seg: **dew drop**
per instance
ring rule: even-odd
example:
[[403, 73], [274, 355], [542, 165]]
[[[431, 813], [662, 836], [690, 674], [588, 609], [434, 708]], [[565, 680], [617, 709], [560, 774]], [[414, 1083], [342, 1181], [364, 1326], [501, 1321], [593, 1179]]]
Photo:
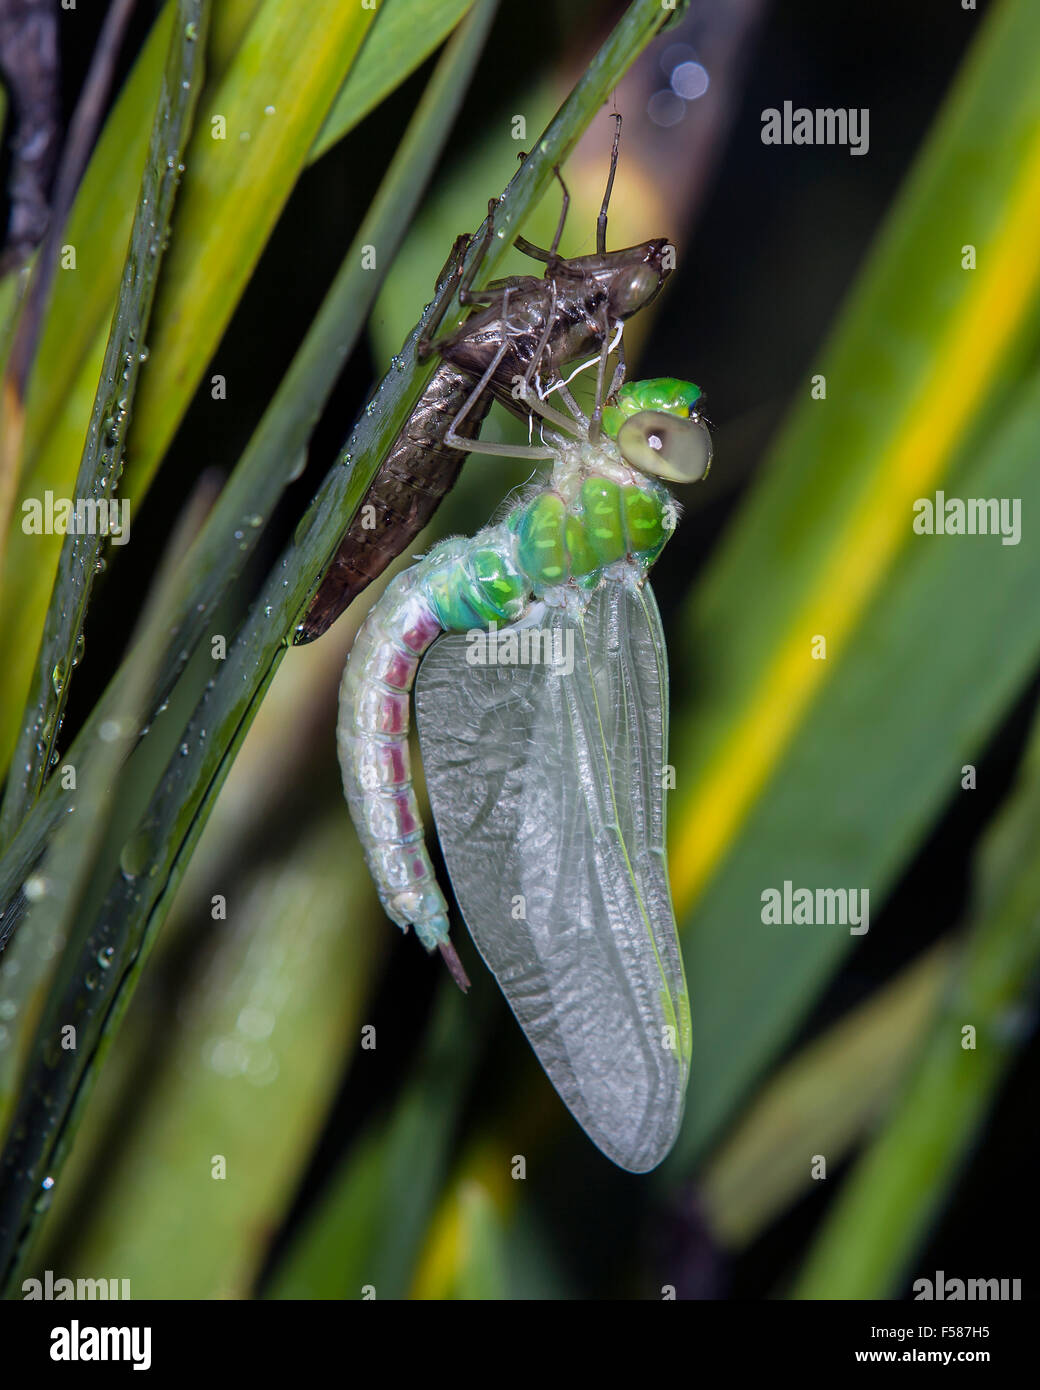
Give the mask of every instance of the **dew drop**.
[[143, 872], [152, 857], [152, 849], [149, 837], [145, 832], [140, 832], [125, 842], [120, 855], [120, 869], [126, 879], [131, 880]]

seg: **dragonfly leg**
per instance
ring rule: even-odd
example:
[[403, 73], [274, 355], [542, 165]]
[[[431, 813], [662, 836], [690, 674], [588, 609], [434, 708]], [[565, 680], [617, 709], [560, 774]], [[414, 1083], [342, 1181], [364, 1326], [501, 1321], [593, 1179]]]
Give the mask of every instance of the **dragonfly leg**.
[[562, 192], [562, 200], [561, 211], [553, 241], [550, 250], [551, 257], [555, 260], [569, 210], [570, 198], [569, 192], [558, 166], [554, 166], [554, 174], [560, 185]]
[[472, 440], [462, 439], [452, 447], [460, 448], [464, 447], [467, 453], [498, 457], [507, 457], [513, 459], [530, 459], [534, 460], [555, 459], [559, 451], [548, 446], [544, 447], [485, 441], [479, 438]]
[[610, 333], [605, 304], [603, 311], [604, 316], [602, 344], [597, 367], [597, 378], [595, 396], [595, 404], [589, 427], [589, 440], [594, 444], [600, 439], [602, 412], [604, 399], [603, 389], [607, 362], [610, 351]]
[[[424, 334], [417, 344], [417, 354], [421, 360], [439, 349], [439, 343], [433, 336], [443, 319], [456, 292], [461, 305], [471, 304], [484, 297], [481, 293], [472, 291], [472, 283], [484, 259], [492, 237], [496, 199], [489, 202], [484, 235], [478, 252], [468, 270], [464, 270], [464, 258], [474, 239], [470, 234], [461, 234], [456, 240], [440, 276], [449, 275], [437, 300]], [[453, 335], [449, 334], [441, 341], [448, 342]]]
[[485, 231], [478, 255], [474, 259], [472, 264], [460, 279], [458, 294], [460, 304], [468, 304], [481, 297], [480, 292], [472, 292], [473, 281], [485, 257], [493, 235], [494, 215], [497, 205], [497, 200], [491, 199], [488, 204], [488, 211], [485, 226]]
[[451, 447], [470, 451], [474, 442], [459, 435], [457, 430], [489, 385], [509, 346], [509, 339], [504, 337], [497, 350], [453, 421], [444, 438], [444, 443]]
[[[498, 348], [445, 435], [444, 440], [445, 445], [470, 453], [479, 453], [491, 456], [545, 458], [555, 457], [554, 452], [548, 448], [525, 447], [508, 444], [497, 444], [468, 438], [459, 434], [458, 428], [490, 385], [504, 356], [511, 344], [508, 336], [504, 336]], [[503, 325], [508, 320], [508, 289], [503, 300]]]
[[[557, 166], [554, 171], [563, 191], [563, 204], [559, 221], [551, 248], [547, 251], [520, 236], [514, 239], [514, 245], [525, 254], [551, 266], [558, 258], [558, 249], [569, 208], [570, 195]], [[612, 147], [608, 179], [597, 222], [597, 253], [606, 255], [606, 234], [608, 209], [618, 163], [622, 116], [615, 112], [616, 128]]]
[[[548, 405], [521, 380], [516, 386], [517, 397], [531, 413], [540, 416], [543, 420], [552, 425], [563, 434], [581, 437], [583, 431], [577, 429], [574, 422]], [[546, 451], [555, 457], [558, 451]]]
[[597, 253], [606, 255], [606, 237], [608, 209], [617, 168], [622, 120], [621, 114], [614, 112], [616, 124], [607, 183], [600, 211], [597, 220]]
[[554, 166], [554, 173], [562, 189], [562, 207], [555, 234], [550, 249], [547, 251], [537, 246], [521, 236], [515, 238], [514, 245], [523, 253], [550, 266], [558, 260], [558, 249], [569, 210], [570, 196], [558, 166]]
[[[582, 427], [583, 432], [588, 433], [591, 425], [590, 419], [582, 410], [568, 389], [571, 381], [582, 372], [599, 363], [600, 357], [598, 355], [580, 364], [566, 378], [552, 382], [543, 390], [539, 391], [540, 399], [544, 400], [554, 393], [558, 393], [566, 407]], [[608, 346], [608, 353], [617, 352], [618, 361], [612, 380], [607, 399], [612, 400], [625, 379], [626, 367], [623, 346], [624, 321], [618, 320], [614, 335]]]
[[460, 282], [465, 254], [472, 240], [471, 235], [463, 233], [457, 238], [438, 279], [438, 284], [442, 286], [428, 322], [426, 332], [417, 345], [417, 353], [420, 359], [428, 356], [433, 348], [433, 335], [443, 318]]
[[622, 336], [619, 331], [616, 344], [617, 362], [607, 397], [608, 401], [613, 401], [616, 397], [618, 391], [625, 380], [627, 367]]
[[[516, 443], [493, 443], [487, 439], [471, 439], [456, 430], [487, 388], [509, 344], [506, 340], [491, 360], [487, 369], [475, 386], [444, 437], [444, 441], [451, 449], [462, 449], [464, 453], [480, 453], [500, 459], [555, 459], [557, 450], [547, 448], [542, 449], [535, 445], [520, 445]], [[569, 421], [563, 420], [564, 425], [571, 429]], [[520, 398], [527, 402], [527, 394]]]
[[581, 427], [584, 432], [588, 431], [590, 422], [570, 392], [566, 382], [560, 381], [549, 387], [542, 397], [543, 401], [550, 394], [554, 392], [558, 393], [565, 406]]

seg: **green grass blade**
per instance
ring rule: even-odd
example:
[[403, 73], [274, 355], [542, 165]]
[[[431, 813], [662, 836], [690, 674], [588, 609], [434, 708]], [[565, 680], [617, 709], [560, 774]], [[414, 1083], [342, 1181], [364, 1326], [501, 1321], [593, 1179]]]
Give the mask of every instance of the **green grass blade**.
[[378, 1299], [407, 1297], [416, 1260], [446, 1168], [451, 1141], [477, 1053], [472, 1044], [472, 1001], [463, 1001], [454, 985], [444, 984], [415, 1073], [394, 1103], [392, 1114], [360, 1141], [302, 1226], [264, 1292], [275, 1299], [360, 1299], [370, 1287]]
[[[97, 734], [77, 765], [67, 765], [75, 778], [68, 797], [77, 814], [64, 819], [26, 891], [28, 910], [20, 932], [3, 955], [0, 982], [7, 1019], [17, 1018], [17, 1025], [5, 1026], [1, 1053], [3, 1085], [0, 1094], [0, 1130], [7, 1132], [0, 1167], [0, 1264], [5, 1282], [15, 1276], [20, 1259], [45, 1207], [46, 1192], [51, 1184], [47, 1158], [58, 1168], [64, 1155], [55, 1151], [51, 1122], [52, 1079], [67, 1059], [76, 1058], [75, 1070], [80, 1074], [98, 1039], [86, 1037], [85, 1017], [111, 995], [105, 984], [118, 973], [121, 960], [109, 937], [90, 933], [90, 919], [83, 909], [92, 878], [99, 870], [106, 831], [120, 804], [122, 771], [146, 721], [145, 699], [165, 645], [185, 533], [197, 523], [190, 514], [173, 545], [142, 618], [120, 680], [105, 694]], [[67, 1122], [59, 1145], [68, 1146], [75, 1125]]]
[[310, 161], [317, 160], [345, 135], [428, 58], [473, 5], [473, 0], [385, 0], [380, 9], [378, 24], [374, 25], [365, 43], [361, 60], [351, 72], [336, 99], [310, 152]]
[[[318, 0], [304, 7], [282, 0], [268, 0], [248, 30], [231, 69], [217, 90], [205, 92], [196, 133], [187, 155], [188, 168], [174, 226], [174, 237], [156, 306], [156, 323], [151, 342], [153, 369], [143, 378], [130, 480], [134, 492], [146, 486], [158, 464], [306, 160], [307, 152], [362, 43], [375, 12], [329, 0]], [[226, 139], [213, 139], [214, 121], [226, 121]]]
[[[1040, 780], [1040, 723], [1036, 724], [1017, 787], [984, 840], [977, 863], [978, 898], [951, 989], [941, 1007], [917, 1067], [887, 1125], [857, 1165], [830, 1211], [795, 1285], [795, 1298], [865, 1299], [891, 1297], [962, 1166], [1016, 1052], [1029, 1036], [1040, 958]], [[964, 1029], [974, 1029], [974, 1045], [967, 1045]]]
[[457, 1192], [459, 1239], [462, 1255], [457, 1278], [451, 1296], [460, 1301], [505, 1299], [508, 1294], [508, 1284], [504, 1233], [493, 1196], [476, 1183], [468, 1183]]
[[[345, 1062], [359, 1043], [383, 924], [344, 919], [355, 872], [362, 872], [359, 851], [347, 852], [338, 814], [312, 829], [305, 842], [276, 853], [228, 898], [228, 921], [213, 924], [193, 990], [178, 996], [176, 1011], [138, 1040], [148, 1084], [126, 1113], [112, 1115], [121, 1136], [117, 1154], [109, 1148], [73, 1216], [71, 1239], [61, 1244], [61, 1268], [75, 1275], [118, 1268], [135, 1298], [248, 1298], [272, 1239], [301, 1181]], [[130, 1040], [120, 1034], [119, 1061]]]
[[[201, 85], [208, 5], [201, 0], [179, 0], [150, 139], [149, 148], [116, 308], [73, 497], [94, 508], [95, 517], [106, 515], [114, 501], [122, 467], [126, 434], [142, 360], [142, 352], [184, 150]], [[0, 843], [8, 842], [37, 796], [50, 766], [77, 657], [85, 615], [105, 538], [95, 523], [94, 530], [66, 535], [26, 712], [0, 814]]]
[[209, 80], [214, 83], [220, 81], [231, 66], [247, 31], [266, 0], [220, 0], [211, 16], [207, 57], [207, 71]]
[[746, 1245], [795, 1201], [821, 1186], [811, 1175], [812, 1155], [823, 1154], [832, 1173], [868, 1127], [877, 1121], [903, 1079], [925, 1033], [942, 988], [949, 978], [951, 948], [941, 941], [785, 1064], [745, 1111], [736, 1129], [713, 1153], [697, 1189], [714, 1236], [732, 1250]]

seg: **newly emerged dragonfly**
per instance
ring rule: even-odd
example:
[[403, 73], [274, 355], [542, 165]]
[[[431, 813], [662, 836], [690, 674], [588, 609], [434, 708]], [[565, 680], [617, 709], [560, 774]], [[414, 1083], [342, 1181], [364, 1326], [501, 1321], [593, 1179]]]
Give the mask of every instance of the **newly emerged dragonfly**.
[[[618, 159], [620, 124], [618, 117], [607, 185], [597, 223], [597, 253], [568, 259], [557, 254], [569, 207], [569, 195], [561, 177], [564, 203], [551, 247], [546, 251], [519, 237], [517, 248], [546, 264], [544, 276], [516, 276], [494, 282], [481, 292], [470, 289], [481, 259], [477, 257], [466, 277], [461, 277], [461, 261], [471, 238], [460, 236], [446, 266], [434, 321], [443, 315], [456, 291], [462, 304], [480, 305], [453, 335], [420, 344], [420, 355], [437, 352], [442, 360], [367, 491], [293, 639], [297, 645], [315, 640], [421, 531], [455, 481], [495, 398], [524, 420], [528, 416], [514, 394], [518, 377], [528, 387], [557, 380], [567, 365], [599, 352], [601, 376], [611, 349], [619, 346], [621, 324], [655, 298], [672, 266], [671, 247], [664, 237], [614, 252], [606, 252], [607, 213]], [[490, 244], [495, 203], [491, 202], [483, 246]], [[615, 386], [623, 377], [623, 354], [619, 352]], [[445, 439], [452, 428], [453, 444]]]
[[681, 1119], [690, 1059], [689, 1005], [665, 862], [664, 770], [667, 756], [668, 690], [666, 649], [647, 574], [668, 539], [678, 514], [667, 484], [703, 478], [710, 464], [711, 437], [698, 412], [699, 389], [689, 383], [666, 379], [625, 385], [603, 413], [600, 433], [563, 386], [556, 388], [569, 417], [529, 393], [526, 397], [553, 465], [550, 478], [473, 538], [447, 540], [390, 584], [357, 636], [341, 685], [338, 747], [347, 801], [387, 916], [444, 956], [460, 985], [468, 984], [450, 940], [448, 910], [428, 858], [410, 771], [408, 733], [413, 681], [424, 773], [444, 858], [467, 927], [557, 1091], [594, 1143], [619, 1166], [638, 1173], [658, 1165], [673, 1144]]

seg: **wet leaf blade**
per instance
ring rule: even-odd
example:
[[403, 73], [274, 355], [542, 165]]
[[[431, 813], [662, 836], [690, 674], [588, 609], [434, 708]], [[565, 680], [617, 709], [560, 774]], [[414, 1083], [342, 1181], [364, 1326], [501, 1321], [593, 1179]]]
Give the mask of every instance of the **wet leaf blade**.
[[[307, 158], [307, 152], [373, 18], [373, 11], [325, 0], [303, 7], [286, 0], [267, 0], [247, 28], [229, 69], [202, 94], [150, 328], [149, 363], [140, 383], [122, 491], [134, 507], [145, 492]], [[22, 496], [69, 496], [93, 404], [144, 157], [143, 143], [130, 192], [124, 174], [110, 192], [90, 178], [91, 197], [77, 202], [73, 223], [89, 213], [97, 194], [126, 197], [108, 233], [119, 252], [114, 264], [109, 242], [97, 258], [88, 226], [76, 262], [92, 273], [57, 281], [67, 293], [53, 297], [27, 404]], [[9, 532], [4, 574], [4, 643], [12, 658], [0, 668], [1, 760], [6, 765], [18, 711], [23, 705], [60, 549], [60, 535], [28, 536], [15, 524]], [[98, 159], [103, 172], [115, 157], [127, 163], [137, 146], [122, 139], [135, 110], [118, 107], [119, 126], [105, 132]], [[164, 49], [154, 53], [152, 40], [135, 71], [135, 95], [154, 101]], [[151, 122], [151, 106], [146, 103], [145, 139]], [[74, 343], [62, 343], [66, 324]]]
[[383, 0], [378, 21], [373, 27], [365, 43], [362, 60], [348, 76], [325, 120], [310, 152], [309, 159], [314, 162], [359, 123], [433, 53], [473, 5], [473, 0]]
[[[114, 316], [73, 496], [100, 517], [108, 514], [104, 530], [110, 531], [126, 433], [141, 365], [141, 355], [178, 180], [176, 172], [190, 128], [202, 80], [208, 6], [200, 0], [179, 0], [153, 122], [146, 162]], [[65, 536], [26, 711], [0, 814], [0, 843], [8, 842], [37, 796], [51, 763], [104, 540], [100, 525]], [[122, 504], [120, 534], [128, 540], [127, 506]]]

